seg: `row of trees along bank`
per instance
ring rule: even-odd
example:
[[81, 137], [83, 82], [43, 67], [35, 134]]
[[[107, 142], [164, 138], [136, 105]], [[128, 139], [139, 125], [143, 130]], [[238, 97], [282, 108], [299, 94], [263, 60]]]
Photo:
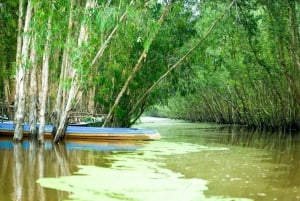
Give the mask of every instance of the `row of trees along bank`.
[[[20, 141], [23, 137], [23, 122], [29, 122], [31, 135], [36, 136], [39, 141], [44, 142], [44, 125], [51, 122], [55, 127], [55, 135], [54, 142], [58, 142], [63, 139], [69, 116], [71, 111], [108, 114], [103, 126], [120, 127], [127, 127], [133, 124], [147, 108], [159, 103], [164, 102], [171, 96], [169, 83], [179, 81], [180, 73], [175, 69], [188, 69], [190, 65], [187, 59], [208, 37], [213, 30], [221, 21], [232, 5], [237, 5], [236, 1], [221, 3], [217, 14], [211, 17], [210, 24], [206, 24], [203, 30], [197, 34], [195, 25], [199, 26], [200, 13], [199, 6], [209, 2], [189, 1], [184, 0], [176, 1], [136, 1], [132, 0], [118, 1], [104, 1], [88, 0], [84, 1], [66, 0], [47, 1], [25, 0], [14, 1], [8, 0], [0, 4], [1, 13], [0, 20], [3, 27], [0, 31], [1, 39], [0, 48], [1, 52], [0, 57], [2, 98], [6, 104], [14, 104], [15, 140]], [[36, 130], [38, 122], [40, 130]]]
[[[183, 118], [196, 121], [208, 121], [233, 124], [244, 124], [257, 127], [265, 127], [275, 129], [300, 129], [300, 36], [299, 32], [300, 12], [300, 2], [295, 0], [287, 1], [274, 1], [250, 0], [248, 1], [238, 1], [235, 8], [237, 12], [232, 12], [205, 42], [202, 49], [198, 49], [189, 62], [190, 68], [194, 73], [192, 78], [186, 77], [186, 81], [182, 81], [187, 88], [178, 92], [174, 98], [170, 100], [167, 115], [176, 118]], [[207, 14], [212, 13], [219, 5], [218, 2], [202, 5], [206, 8], [201, 8], [203, 15], [196, 26], [197, 32], [201, 32], [204, 23], [209, 23], [211, 16]]]

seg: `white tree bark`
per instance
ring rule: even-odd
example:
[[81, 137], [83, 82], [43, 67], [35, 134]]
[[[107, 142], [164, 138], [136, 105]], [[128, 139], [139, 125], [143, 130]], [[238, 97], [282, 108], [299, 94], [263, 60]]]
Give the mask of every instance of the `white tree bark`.
[[37, 111], [38, 105], [37, 84], [37, 75], [36, 77], [37, 69], [36, 57], [35, 40], [35, 36], [32, 40], [31, 50], [30, 57], [31, 68], [30, 71], [30, 89], [29, 93], [30, 99], [29, 121], [30, 127], [30, 135], [33, 137], [35, 137], [37, 133]]
[[15, 106], [16, 104], [15, 119], [15, 127], [13, 140], [20, 141], [23, 139], [23, 125], [24, 121], [25, 105], [25, 81], [26, 69], [25, 67], [27, 63], [28, 59], [28, 53], [30, 41], [30, 36], [29, 34], [31, 17], [32, 15], [32, 11], [31, 0], [28, 0], [28, 1], [25, 20], [23, 32], [23, 40], [21, 54], [21, 60], [19, 64], [18, 65], [16, 81], [16, 100]]
[[[68, 121], [69, 114], [73, 105], [74, 100], [79, 89], [80, 85], [78, 78], [78, 73], [76, 68], [72, 67], [70, 67], [71, 77], [72, 78], [71, 85], [67, 102], [65, 107], [62, 111], [58, 128], [57, 128], [54, 140], [55, 143], [58, 143], [64, 136]], [[83, 22], [81, 25], [77, 45], [79, 49], [87, 40], [88, 38], [88, 29], [87, 25]], [[87, 14], [88, 10], [95, 7], [96, 5], [96, 1], [92, 0], [87, 0], [85, 8], [86, 14]]]
[[[19, 66], [21, 62], [22, 44], [22, 40], [23, 22], [24, 12], [23, 10], [24, 2], [23, 0], [19, 0], [19, 8], [18, 12], [19, 16], [18, 21], [18, 31], [17, 44], [16, 61], [16, 65]], [[16, 88], [15, 91], [15, 109], [17, 105], [17, 101], [16, 101], [18, 94], [18, 87], [14, 87]], [[16, 78], [18, 78], [18, 71], [16, 71]]]
[[73, 14], [73, 4], [74, 4], [73, 0], [71, 0], [70, 3], [70, 10], [68, 22], [68, 32], [66, 39], [66, 46], [64, 47], [62, 61], [61, 66], [61, 70], [59, 84], [57, 92], [56, 101], [53, 113], [52, 112], [51, 119], [53, 126], [54, 124], [53, 134], [57, 133], [56, 132], [57, 127], [59, 126], [59, 122], [61, 117], [61, 111], [63, 110], [65, 103], [65, 92], [63, 89], [63, 84], [65, 81], [67, 77], [68, 72], [67, 74], [69, 63], [69, 54], [70, 50], [69, 45], [70, 43], [71, 33], [73, 22], [72, 16]]
[[42, 143], [44, 140], [45, 120], [46, 109], [47, 105], [48, 91], [48, 87], [49, 67], [49, 57], [51, 49], [51, 43], [50, 45], [51, 39], [51, 26], [52, 20], [50, 15], [48, 19], [47, 30], [46, 43], [44, 49], [43, 58], [42, 77], [42, 86], [40, 96], [40, 105], [39, 120], [40, 126], [39, 124], [38, 141]]

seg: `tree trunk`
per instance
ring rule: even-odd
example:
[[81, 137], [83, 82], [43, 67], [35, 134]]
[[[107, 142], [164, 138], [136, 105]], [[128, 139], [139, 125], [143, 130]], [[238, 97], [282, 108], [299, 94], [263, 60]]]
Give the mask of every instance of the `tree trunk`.
[[69, 64], [69, 51], [70, 51], [69, 47], [73, 22], [72, 16], [73, 14], [73, 4], [74, 4], [73, 0], [71, 0], [70, 10], [68, 24], [68, 32], [66, 39], [66, 44], [68, 44], [64, 47], [62, 59], [60, 77], [59, 84], [57, 92], [56, 101], [54, 109], [54, 111], [51, 116], [51, 123], [53, 124], [53, 128], [52, 135], [55, 136], [59, 123], [61, 116], [61, 111], [63, 110], [65, 103], [65, 92], [63, 89], [63, 81], [64, 83], [67, 77], [67, 73]]
[[12, 109], [11, 104], [13, 101], [13, 94], [14, 96], [12, 89], [13, 86], [11, 82], [10, 81], [9, 76], [7, 73], [9, 70], [10, 72], [10, 67], [9, 63], [5, 64], [7, 65], [3, 64], [3, 71], [5, 76], [3, 76], [3, 89], [4, 97], [3, 102], [5, 109], [3, 112], [5, 112], [1, 115], [7, 115], [7, 118], [11, 120], [13, 116], [13, 112]]
[[[73, 105], [73, 102], [75, 98], [80, 86], [78, 78], [78, 74], [77, 70], [73, 67], [70, 66], [71, 78], [72, 78], [71, 85], [71, 89], [70, 89], [67, 103], [61, 114], [59, 125], [56, 131], [55, 137], [54, 139], [54, 143], [58, 143], [60, 141], [64, 138], [65, 132], [68, 122], [69, 114]], [[80, 48], [84, 42], [86, 42], [88, 38], [88, 28], [84, 21], [80, 28], [80, 33], [78, 39], [78, 48]], [[87, 0], [85, 9], [86, 13], [87, 13], [89, 9], [93, 8], [96, 6], [96, 2], [93, 0]]]
[[24, 25], [23, 36], [23, 41], [21, 55], [21, 60], [19, 64], [18, 65], [16, 83], [16, 98], [15, 103], [16, 107], [15, 116], [15, 127], [13, 140], [20, 141], [23, 139], [23, 127], [25, 112], [25, 83], [26, 69], [25, 67], [28, 60], [28, 52], [30, 41], [29, 28], [30, 30], [30, 22], [32, 14], [31, 0], [29, 0], [27, 6], [26, 16]]
[[96, 92], [96, 87], [94, 84], [88, 91], [88, 101], [87, 105], [88, 111], [89, 113], [94, 114], [95, 112], [95, 103], [94, 99]]
[[[156, 86], [164, 79], [168, 76], [168, 74], [181, 65], [185, 60], [187, 58], [206, 40], [210, 34], [219, 23], [224, 17], [226, 13], [225, 11], [224, 14], [217, 18], [207, 31], [203, 36], [196, 44], [195, 46], [194, 46], [182, 57], [172, 66], [150, 87], [138, 100], [135, 104], [132, 109], [129, 113], [129, 115], [132, 115], [138, 107], [139, 106], [141, 105]], [[231, 8], [235, 1], [236, 0], [233, 0], [227, 9], [228, 10]]]
[[[9, 76], [4, 76], [3, 79], [3, 86], [4, 98], [4, 102], [7, 106], [10, 102], [11, 93], [10, 90], [10, 83], [8, 77]], [[4, 67], [3, 71], [5, 72], [8, 71], [8, 65], [4, 65], [3, 67]]]
[[[17, 45], [16, 60], [16, 64], [17, 68], [19, 66], [21, 62], [22, 46], [22, 35], [23, 25], [24, 9], [23, 11], [24, 2], [23, 0], [19, 0], [19, 8], [18, 15], [19, 13], [18, 24], [18, 28]], [[18, 92], [18, 88], [19, 87], [15, 86], [15, 98], [14, 103], [15, 109], [17, 106], [17, 100], [16, 102]], [[18, 78], [18, 71], [16, 71], [16, 78]], [[17, 83], [16, 84], [17, 86]]]
[[47, 103], [48, 93], [48, 87], [49, 67], [49, 57], [51, 49], [50, 47], [51, 35], [51, 13], [48, 20], [47, 28], [46, 45], [45, 43], [43, 58], [42, 77], [42, 86], [40, 96], [40, 108], [39, 121], [40, 125], [39, 126], [38, 141], [42, 143], [44, 140], [45, 120], [45, 116]]
[[[127, 8], [124, 13], [121, 16], [119, 20], [119, 21], [108, 36], [104, 42], [100, 47], [92, 61], [90, 65], [90, 68], [93, 69], [93, 67], [102, 56], [108, 45], [111, 40], [116, 33], [119, 27], [119, 23], [123, 22], [127, 14], [128, 10]], [[90, 88], [87, 93], [88, 93], [88, 106], [87, 108], [88, 112], [94, 114], [95, 112], [95, 103], [94, 99], [96, 90], [96, 86], [94, 86]], [[91, 76], [96, 75], [97, 72], [93, 73], [92, 71]], [[110, 2], [109, 0], [106, 5], [107, 6], [109, 6]], [[134, 2], [132, 1], [128, 4], [130, 5]]]
[[[119, 24], [120, 23], [124, 20], [127, 14], [127, 9], [122, 15], [120, 18], [119, 22], [114, 28], [107, 38], [101, 46], [96, 55], [92, 61], [91, 66], [94, 66], [99, 59], [100, 59], [108, 45], [110, 41], [117, 31], [119, 27]], [[134, 2], [132, 0], [129, 5], [130, 5]]]
[[128, 77], [121, 90], [116, 98], [116, 99], [113, 106], [111, 107], [107, 116], [103, 124], [103, 127], [105, 127], [112, 117], [115, 107], [116, 108], [120, 101], [123, 95], [126, 91], [129, 85], [129, 84], [136, 74], [140, 69], [142, 65], [142, 61], [146, 59], [147, 53], [149, 49], [151, 44], [155, 38], [159, 30], [159, 29], [165, 18], [168, 10], [171, 5], [171, 2], [168, 2], [170, 3], [166, 6], [165, 7], [159, 20], [158, 21], [158, 28], [154, 30], [153, 34], [149, 37], [148, 41], [148, 45], [145, 45], [145, 47], [138, 60], [131, 73]]
[[29, 119], [30, 129], [30, 136], [33, 138], [35, 138], [37, 133], [37, 111], [38, 105], [37, 107], [38, 102], [37, 85], [37, 75], [36, 77], [37, 70], [36, 57], [35, 40], [35, 36], [32, 41], [31, 51], [30, 58], [31, 67], [30, 78], [30, 93], [29, 91], [30, 101]]

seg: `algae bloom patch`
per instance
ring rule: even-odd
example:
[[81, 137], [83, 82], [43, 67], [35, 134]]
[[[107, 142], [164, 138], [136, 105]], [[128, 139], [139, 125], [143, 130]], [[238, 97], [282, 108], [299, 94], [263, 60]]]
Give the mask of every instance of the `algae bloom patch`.
[[206, 198], [204, 192], [207, 188], [207, 181], [197, 178], [185, 178], [183, 174], [173, 172], [163, 167], [163, 155], [176, 154], [181, 154], [191, 152], [198, 152], [204, 150], [227, 150], [220, 148], [212, 149], [214, 148], [185, 143], [181, 143], [178, 147], [178, 143], [162, 142], [151, 142], [142, 149], [136, 152], [119, 153], [107, 156], [114, 161], [110, 168], [85, 165], [79, 165], [79, 171], [70, 176], [66, 176], [57, 178], [40, 178], [37, 182], [44, 187], [56, 189], [71, 192], [69, 200], [96, 201], [102, 200], [109, 201], [125, 200], [140, 201], [154, 201], [167, 200], [188, 201], [211, 200], [233, 200], [215, 197], [213, 198]]

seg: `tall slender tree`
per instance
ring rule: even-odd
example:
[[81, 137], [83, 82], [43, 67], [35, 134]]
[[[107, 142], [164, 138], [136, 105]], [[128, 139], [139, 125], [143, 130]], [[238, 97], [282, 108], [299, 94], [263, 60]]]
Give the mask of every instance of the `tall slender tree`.
[[[31, 0], [28, 0], [26, 12], [26, 15], [24, 23], [23, 33], [19, 33], [23, 35], [22, 42], [22, 46], [20, 55], [18, 55], [17, 61], [19, 60], [19, 62], [17, 62], [18, 67], [17, 69], [16, 86], [16, 92], [15, 105], [16, 109], [15, 116], [15, 121], [14, 140], [19, 141], [23, 139], [23, 127], [25, 112], [25, 89], [26, 69], [26, 65], [28, 65], [29, 57], [29, 47], [31, 38], [30, 31], [30, 23], [32, 15], [32, 5]], [[20, 2], [20, 7], [24, 4]]]
[[50, 15], [48, 16], [47, 29], [46, 39], [43, 56], [42, 73], [42, 83], [40, 97], [40, 103], [39, 122], [39, 127], [38, 140], [41, 142], [45, 141], [44, 140], [44, 133], [46, 121], [45, 120], [45, 116], [47, 107], [48, 93], [48, 89], [49, 69], [49, 62], [50, 58], [51, 46], [52, 18], [52, 11], [50, 11]]
[[[79, 77], [80, 77], [79, 73], [79, 69], [76, 69], [73, 63], [70, 63], [69, 70], [70, 70], [71, 80], [71, 87], [69, 93], [67, 102], [65, 106], [61, 112], [62, 112], [60, 118], [60, 122], [56, 131], [55, 135], [54, 142], [57, 143], [64, 137], [66, 126], [67, 128], [69, 114], [71, 110], [74, 103], [74, 100], [78, 91], [80, 87], [80, 82]], [[88, 27], [85, 21], [83, 21], [80, 27], [80, 31], [77, 44], [79, 49], [87, 42], [88, 38]], [[87, 0], [85, 7], [85, 16], [88, 16], [89, 10], [95, 8], [96, 4], [97, 3], [93, 0]]]
[[36, 47], [35, 39], [36, 41], [36, 35], [34, 35], [32, 39], [30, 57], [30, 62], [31, 66], [30, 71], [30, 90], [29, 94], [30, 98], [30, 106], [29, 117], [30, 131], [30, 135], [34, 138], [36, 137], [37, 133], [37, 124], [38, 116], [37, 112], [38, 106], [38, 96], [37, 69], [37, 55], [35, 45]]

